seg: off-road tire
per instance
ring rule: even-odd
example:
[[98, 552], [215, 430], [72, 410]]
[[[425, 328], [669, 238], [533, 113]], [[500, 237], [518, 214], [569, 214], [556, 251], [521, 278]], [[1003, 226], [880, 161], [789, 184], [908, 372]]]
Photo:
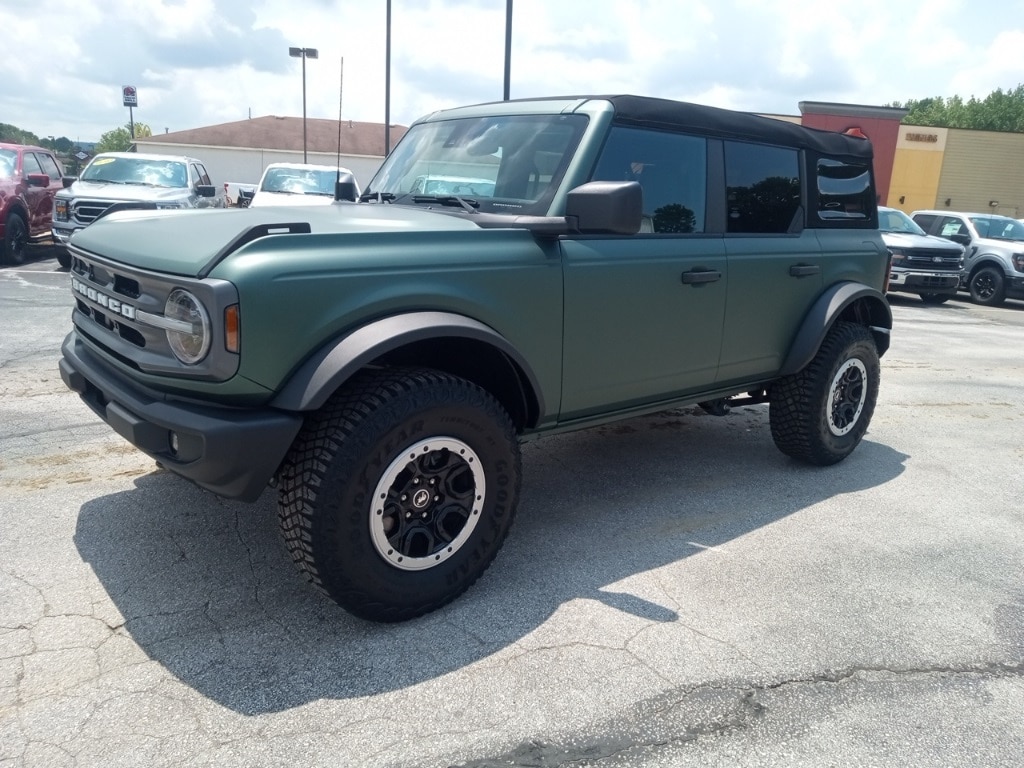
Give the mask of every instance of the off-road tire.
[[972, 275], [968, 286], [971, 298], [975, 303], [985, 306], [1001, 306], [1005, 299], [1005, 281], [1003, 273], [999, 268], [992, 266], [984, 266]]
[[11, 265], [19, 265], [23, 263], [25, 257], [25, 253], [28, 236], [28, 231], [24, 220], [19, 213], [9, 213], [5, 223], [5, 236], [0, 246], [0, 263]]
[[829, 332], [812, 361], [801, 371], [776, 382], [771, 386], [769, 417], [772, 436], [779, 450], [793, 458], [824, 467], [839, 462], [853, 451], [866, 433], [876, 403], [880, 377], [879, 357], [874, 340], [866, 326], [839, 320]]
[[951, 298], [951, 294], [924, 293], [919, 294], [919, 295], [923, 303], [930, 305], [940, 305], [946, 302]]
[[491, 564], [512, 525], [521, 481], [519, 444], [509, 416], [493, 396], [471, 382], [438, 371], [419, 369], [399, 371], [369, 371], [358, 375], [305, 422], [279, 474], [279, 520], [286, 547], [302, 573], [343, 608], [365, 619], [389, 622], [410, 619], [443, 606], [468, 589]]

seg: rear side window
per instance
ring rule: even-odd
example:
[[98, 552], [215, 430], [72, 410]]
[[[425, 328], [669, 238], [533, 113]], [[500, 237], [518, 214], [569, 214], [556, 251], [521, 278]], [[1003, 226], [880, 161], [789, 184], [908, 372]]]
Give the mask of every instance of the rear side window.
[[705, 221], [707, 178], [707, 148], [705, 138], [652, 130], [613, 126], [591, 180], [616, 181], [638, 181], [643, 191], [643, 216], [640, 233], [683, 234], [705, 232]]
[[818, 218], [823, 221], [837, 220], [865, 220], [870, 218], [876, 205], [871, 180], [871, 171], [867, 164], [857, 163], [830, 158], [818, 158], [816, 168], [818, 200], [817, 211]]
[[725, 141], [724, 145], [727, 195], [727, 231], [731, 233], [749, 233], [768, 234], [788, 232], [800, 210], [801, 192], [798, 150], [732, 141]]

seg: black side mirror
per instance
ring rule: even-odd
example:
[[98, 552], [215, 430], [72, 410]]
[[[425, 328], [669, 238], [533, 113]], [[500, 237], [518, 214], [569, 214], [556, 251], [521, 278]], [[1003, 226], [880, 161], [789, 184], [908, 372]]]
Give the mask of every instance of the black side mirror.
[[334, 198], [336, 202], [342, 200], [354, 202], [358, 196], [358, 187], [354, 178], [349, 174], [341, 174], [338, 178], [335, 184], [335, 191]]
[[78, 176], [63, 176], [62, 179], [63, 188], [69, 188], [74, 182], [78, 180]]
[[953, 234], [949, 236], [949, 239], [966, 247], [970, 244], [971, 240], [970, 236], [965, 234], [961, 234]]
[[581, 233], [636, 234], [641, 229], [643, 197], [641, 185], [635, 181], [592, 181], [575, 188], [568, 193], [566, 204], [566, 216]]
[[211, 198], [216, 196], [216, 185], [205, 185], [201, 184], [196, 186], [196, 191], [199, 196]]

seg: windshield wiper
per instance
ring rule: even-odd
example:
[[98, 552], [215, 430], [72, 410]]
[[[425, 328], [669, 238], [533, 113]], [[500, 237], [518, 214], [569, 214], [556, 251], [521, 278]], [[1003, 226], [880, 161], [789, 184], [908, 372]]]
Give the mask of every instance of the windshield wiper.
[[471, 213], [475, 213], [480, 204], [477, 200], [456, 195], [414, 195], [411, 200], [415, 203], [436, 203], [445, 206], [460, 206]]
[[358, 197], [358, 202], [365, 202], [374, 201], [380, 203], [393, 201], [398, 196], [393, 193], [385, 192], [366, 192]]

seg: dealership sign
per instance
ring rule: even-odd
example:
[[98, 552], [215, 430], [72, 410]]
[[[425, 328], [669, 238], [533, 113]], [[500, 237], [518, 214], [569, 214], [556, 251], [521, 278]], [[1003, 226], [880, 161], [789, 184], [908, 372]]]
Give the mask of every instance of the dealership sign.
[[137, 89], [133, 86], [127, 85], [122, 87], [123, 99], [123, 106], [128, 107], [138, 107], [137, 94]]

